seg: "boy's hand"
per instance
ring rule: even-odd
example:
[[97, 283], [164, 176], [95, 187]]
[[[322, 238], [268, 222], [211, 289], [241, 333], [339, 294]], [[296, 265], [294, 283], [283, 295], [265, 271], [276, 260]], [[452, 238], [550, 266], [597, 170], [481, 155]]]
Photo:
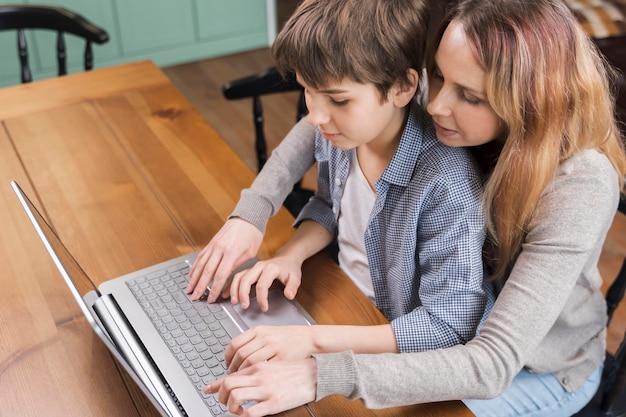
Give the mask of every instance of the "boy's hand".
[[301, 273], [302, 261], [295, 259], [291, 256], [283, 256], [281, 255], [265, 261], [259, 261], [252, 267], [235, 275], [230, 288], [231, 303], [240, 303], [242, 308], [247, 309], [250, 304], [250, 293], [252, 285], [256, 283], [256, 296], [258, 305], [263, 312], [268, 311], [268, 292], [274, 280], [279, 280], [285, 286], [284, 291], [285, 298], [293, 300], [301, 283]]
[[244, 332], [233, 339], [228, 346], [224, 354], [224, 359], [229, 366], [228, 371], [232, 373], [262, 362], [270, 360], [296, 360], [309, 358], [314, 351], [313, 334], [313, 327], [309, 326], [258, 326]]
[[225, 282], [236, 269], [245, 262], [255, 257], [263, 239], [263, 234], [253, 224], [238, 218], [230, 218], [222, 227], [203, 250], [199, 254], [191, 269], [186, 293], [192, 294], [191, 299], [198, 300], [211, 283], [211, 291], [208, 297], [208, 302], [214, 302], [224, 289], [226, 297], [229, 289], [224, 287]]

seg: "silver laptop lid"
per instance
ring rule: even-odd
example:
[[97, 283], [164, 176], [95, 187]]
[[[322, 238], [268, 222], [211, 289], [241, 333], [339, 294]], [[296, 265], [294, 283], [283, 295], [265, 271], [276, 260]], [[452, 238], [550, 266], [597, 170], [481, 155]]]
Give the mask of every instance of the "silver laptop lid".
[[119, 346], [114, 339], [119, 342], [119, 338], [114, 338], [103, 324], [94, 310], [94, 306], [103, 300], [100, 292], [92, 281], [61, 241], [56, 233], [27, 196], [16, 181], [11, 181], [11, 185], [34, 228], [87, 321], [94, 331], [143, 392], [163, 415], [180, 415], [171, 411], [174, 406], [169, 398], [163, 399], [157, 388], [151, 381], [145, 370], [146, 365], [128, 363], [128, 359], [133, 359], [128, 346], [125, 353], [119, 349], [124, 347]]
[[95, 320], [90, 308], [82, 298], [91, 291], [95, 291], [99, 295], [97, 288], [60, 240], [56, 233], [23, 191], [16, 181], [12, 181], [11, 185], [19, 200], [41, 240], [68, 287], [71, 293], [90, 325], [99, 327], [99, 325]]
[[[174, 359], [167, 347], [130, 291], [126, 283], [129, 278], [145, 274], [155, 268], [160, 269], [167, 264], [193, 261], [196, 253], [186, 255], [107, 281], [96, 287], [61, 241], [55, 232], [15, 181], [11, 181], [11, 185], [41, 240], [87, 320], [97, 334], [142, 390], [163, 415], [181, 416], [182, 407], [191, 414], [206, 415], [206, 408], [196, 408], [197, 394], [190, 389], [189, 380], [177, 363], [173, 371], [169, 358]], [[263, 313], [254, 300], [246, 311], [227, 301], [219, 305], [231, 319], [238, 332], [259, 325], [310, 325], [315, 323], [313, 319], [297, 302], [287, 300], [279, 288], [269, 291], [270, 311]], [[256, 258], [239, 268], [244, 269], [256, 262]], [[141, 331], [141, 336], [135, 333]]]

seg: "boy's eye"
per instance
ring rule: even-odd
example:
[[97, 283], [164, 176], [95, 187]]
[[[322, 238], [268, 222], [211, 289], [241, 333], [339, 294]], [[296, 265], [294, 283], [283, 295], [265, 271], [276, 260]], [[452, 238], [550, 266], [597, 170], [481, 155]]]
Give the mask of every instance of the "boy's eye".
[[336, 100], [332, 98], [330, 98], [331, 103], [335, 106], [340, 107], [345, 106], [348, 102], [348, 100]]

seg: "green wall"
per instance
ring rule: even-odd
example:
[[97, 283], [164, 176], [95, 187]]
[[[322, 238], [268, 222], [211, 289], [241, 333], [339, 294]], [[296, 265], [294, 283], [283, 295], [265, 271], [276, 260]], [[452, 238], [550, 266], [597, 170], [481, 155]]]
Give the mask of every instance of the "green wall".
[[[166, 66], [268, 46], [273, 36], [275, 19], [272, 3], [265, 0], [68, 0], [10, 1], [0, 0], [0, 4], [40, 4], [62, 6], [72, 10], [108, 31], [110, 39], [106, 45], [93, 45], [95, 68], [151, 58], [158, 66]], [[27, 39], [30, 65], [35, 80], [56, 76], [56, 33], [46, 30], [27, 33]], [[0, 32], [0, 47], [5, 53], [5, 59], [0, 61], [0, 87], [19, 83], [19, 63], [17, 55], [17, 43], [15, 31]], [[84, 42], [66, 34], [68, 65], [68, 73], [82, 70]]]

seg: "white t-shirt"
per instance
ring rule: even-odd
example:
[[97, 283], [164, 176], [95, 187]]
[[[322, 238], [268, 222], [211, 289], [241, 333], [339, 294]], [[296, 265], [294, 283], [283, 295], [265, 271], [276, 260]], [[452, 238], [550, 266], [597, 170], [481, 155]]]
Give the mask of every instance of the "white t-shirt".
[[341, 268], [370, 300], [374, 301], [374, 294], [365, 247], [364, 242], [364, 235], [376, 197], [376, 193], [370, 186], [359, 165], [355, 149], [351, 153], [351, 160], [350, 169], [341, 202], [341, 209], [338, 220], [338, 239], [339, 253], [338, 258]]

